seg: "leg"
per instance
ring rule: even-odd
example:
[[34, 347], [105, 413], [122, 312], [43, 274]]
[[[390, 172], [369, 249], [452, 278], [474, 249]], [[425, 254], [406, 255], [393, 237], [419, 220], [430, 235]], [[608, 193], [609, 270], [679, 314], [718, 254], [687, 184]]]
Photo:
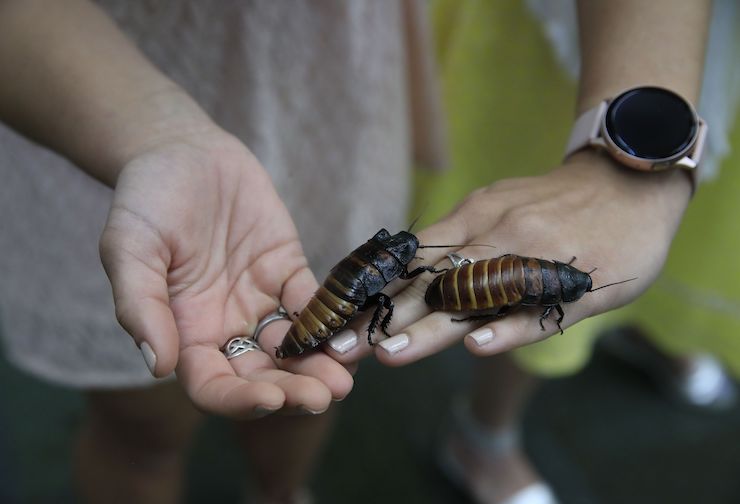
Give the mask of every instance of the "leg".
[[490, 321], [493, 319], [502, 317], [510, 311], [510, 307], [504, 306], [495, 311], [477, 315], [473, 315], [460, 319], [455, 318], [451, 318], [451, 322], [481, 321]]
[[254, 498], [248, 501], [257, 504], [288, 504], [300, 502], [299, 496], [304, 493], [312, 472], [320, 457], [322, 449], [334, 423], [336, 407], [332, 407], [326, 412], [319, 415], [293, 416], [282, 416], [274, 415], [254, 421], [237, 423], [236, 430], [240, 443], [248, 458], [257, 489], [252, 494]]
[[368, 340], [369, 345], [375, 345], [372, 339], [372, 335], [379, 323], [383, 308], [383, 304], [381, 298], [381, 293], [375, 295], [368, 298], [364, 306], [366, 307], [371, 305], [375, 305], [375, 309], [372, 316], [367, 328]]
[[181, 501], [185, 454], [193, 434], [202, 417], [194, 408], [179, 386], [173, 382], [149, 388], [124, 391], [98, 391], [88, 393], [87, 417], [78, 438], [75, 454], [75, 477], [82, 502], [100, 502], [175, 503]]
[[537, 383], [536, 378], [518, 367], [506, 354], [480, 359], [476, 364], [469, 401], [459, 406], [463, 421], [458, 420], [443, 442], [443, 448], [459, 466], [462, 484], [476, 502], [498, 503], [505, 501], [531, 485], [541, 482], [541, 478], [529, 461], [518, 437], [520, 415]]
[[563, 334], [563, 330], [561, 326], [561, 324], [564, 318], [564, 312], [561, 306], [556, 304], [555, 308], [559, 315], [556, 321], [557, 326], [560, 331], [560, 334]]
[[447, 269], [438, 270], [431, 266], [419, 266], [410, 272], [405, 268], [403, 273], [398, 278], [405, 279], [410, 279], [415, 277], [419, 275], [424, 272], [441, 273], [447, 271]]
[[498, 317], [498, 314], [487, 314], [483, 315], [473, 315], [463, 318], [457, 319], [459, 318], [453, 318], [449, 319], [453, 322], [459, 322], [477, 321], [489, 321], [494, 318]]
[[379, 301], [387, 311], [387, 312], [380, 326], [382, 331], [386, 336], [390, 337], [391, 336], [387, 333], [387, 329], [391, 321], [393, 315], [394, 305], [391, 298], [386, 295], [381, 293], [379, 296]]
[[[388, 337], [387, 328], [391, 321], [393, 313], [394, 305], [391, 298], [387, 295], [382, 293], [379, 293], [367, 299], [366, 306], [373, 304], [377, 306], [368, 325], [368, 343], [372, 346], [375, 344], [372, 339], [372, 334], [374, 333], [375, 329], [379, 324], [383, 333]], [[383, 309], [387, 309], [387, 313], [380, 323], [380, 318]]]
[[547, 306], [541, 315], [539, 319], [539, 323], [542, 331], [546, 330], [545, 329], [544, 324], [544, 320], [548, 318], [553, 310], [557, 311], [559, 316], [556, 320], [556, 323], [562, 335], [563, 331], [560, 325], [564, 317], [564, 312], [561, 306], [558, 304], [556, 305]]
[[561, 306], [558, 304], [556, 305], [548, 306], [541, 315], [539, 319], [541, 330], [545, 330], [543, 321], [548, 318], [552, 311], [556, 310], [559, 316], [556, 320], [557, 327], [562, 335], [563, 331], [561, 324], [564, 318], [564, 312]]

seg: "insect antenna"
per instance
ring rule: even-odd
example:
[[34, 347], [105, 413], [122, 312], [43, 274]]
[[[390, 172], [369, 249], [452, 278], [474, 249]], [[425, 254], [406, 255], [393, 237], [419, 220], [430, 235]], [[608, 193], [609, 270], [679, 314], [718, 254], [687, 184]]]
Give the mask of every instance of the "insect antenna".
[[586, 273], [589, 275], [590, 275], [595, 272], [598, 268], [596, 267], [592, 269], [592, 270]]
[[410, 233], [421, 217], [422, 215], [422, 213], [420, 213], [411, 223], [407, 231], [408, 232]]
[[485, 247], [496, 248], [495, 246], [488, 244], [479, 244], [471, 243], [462, 245], [458, 244], [446, 245], [420, 245], [416, 248], [445, 248], [471, 246], [476, 246]]
[[411, 232], [413, 228], [417, 223], [425, 212], [427, 208], [429, 203], [427, 201], [422, 207], [422, 208], [418, 215], [414, 218], [409, 227], [407, 231], [407, 232]]
[[634, 277], [626, 280], [610, 283], [593, 289], [588, 292], [593, 292], [604, 288], [612, 286], [629, 282], [638, 279], [638, 277]]

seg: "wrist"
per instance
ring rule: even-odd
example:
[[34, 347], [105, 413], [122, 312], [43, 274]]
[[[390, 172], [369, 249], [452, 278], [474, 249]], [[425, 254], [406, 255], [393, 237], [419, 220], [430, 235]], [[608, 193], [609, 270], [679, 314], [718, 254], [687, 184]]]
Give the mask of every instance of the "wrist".
[[162, 145], [194, 138], [211, 136], [215, 131], [221, 131], [202, 109], [181, 89], [175, 84], [170, 83], [162, 88], [144, 95], [135, 104], [122, 110], [111, 112], [107, 118], [107, 126], [100, 133], [97, 152], [92, 152], [91, 157], [99, 171], [93, 174], [110, 186], [114, 186], [120, 171], [134, 159]]
[[685, 170], [676, 168], [664, 171], [650, 172], [635, 170], [622, 165], [602, 150], [587, 149], [576, 152], [564, 160], [559, 170], [573, 174], [576, 178], [576, 183], [589, 183], [598, 185], [606, 197], [623, 199], [626, 203], [644, 206], [644, 211], [656, 214], [664, 214], [667, 219], [673, 216], [681, 216], [691, 198], [693, 187], [690, 174]]

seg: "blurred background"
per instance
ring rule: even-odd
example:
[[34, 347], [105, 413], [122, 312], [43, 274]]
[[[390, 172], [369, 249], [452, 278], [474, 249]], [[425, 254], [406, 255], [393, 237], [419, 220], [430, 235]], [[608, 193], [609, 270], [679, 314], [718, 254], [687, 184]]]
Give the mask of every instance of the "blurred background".
[[[525, 410], [524, 442], [536, 465], [564, 503], [614, 503], [732, 504], [740, 502], [740, 482], [736, 476], [740, 460], [740, 408], [714, 412], [677, 405], [658, 393], [645, 376], [598, 351], [583, 371], [571, 377], [546, 381]], [[472, 359], [461, 346], [402, 369], [388, 369], [369, 361], [361, 365], [354, 391], [340, 406], [338, 425], [312, 483], [319, 503], [464, 503], [468, 500], [444, 479], [434, 464], [437, 429], [446, 414], [451, 397], [467, 384]], [[76, 501], [70, 482], [71, 437], [82, 420], [82, 400], [79, 393], [42, 383], [16, 371], [0, 359], [0, 448], [0, 502], [59, 503]], [[242, 503], [244, 463], [232, 441], [230, 423], [211, 417], [196, 438], [188, 471], [188, 503]]]

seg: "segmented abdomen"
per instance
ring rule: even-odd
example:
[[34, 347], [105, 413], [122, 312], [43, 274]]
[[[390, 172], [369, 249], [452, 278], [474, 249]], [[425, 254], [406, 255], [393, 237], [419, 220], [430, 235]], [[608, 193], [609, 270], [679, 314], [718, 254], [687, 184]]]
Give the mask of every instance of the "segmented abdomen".
[[432, 309], [444, 311], [479, 311], [521, 305], [549, 305], [560, 301], [560, 284], [555, 263], [551, 261], [513, 255], [505, 255], [500, 257], [466, 264], [449, 270], [433, 280], [426, 291], [425, 300]]
[[357, 291], [357, 285], [345, 285], [342, 281], [343, 277], [352, 280], [352, 276], [341, 275], [343, 263], [340, 263], [331, 273], [293, 323], [276, 353], [279, 358], [290, 356], [300, 355], [305, 349], [312, 348], [324, 341], [341, 329], [353, 318], [359, 309], [356, 303], [362, 299], [363, 294]]

